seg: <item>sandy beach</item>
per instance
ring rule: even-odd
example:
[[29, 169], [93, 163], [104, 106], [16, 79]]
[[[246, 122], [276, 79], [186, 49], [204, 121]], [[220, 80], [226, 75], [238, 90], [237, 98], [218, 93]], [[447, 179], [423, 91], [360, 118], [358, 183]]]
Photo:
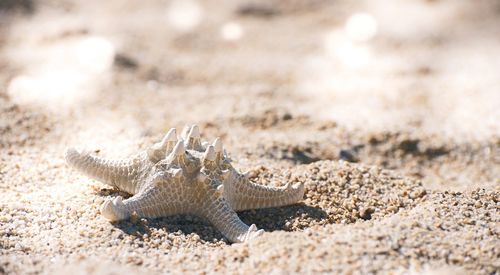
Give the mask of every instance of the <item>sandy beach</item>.
[[[183, 273], [264, 274], [499, 274], [500, 266], [500, 4], [495, 0], [474, 1], [437, 0], [381, 1], [214, 1], [150, 1], [6, 0], [0, 2], [0, 244], [0, 274], [179, 274]], [[264, 235], [247, 243], [231, 244], [214, 227], [195, 216], [183, 215], [152, 219], [136, 218], [111, 224], [100, 213], [100, 206], [109, 198], [128, 195], [78, 173], [65, 163], [64, 154], [68, 147], [88, 150], [99, 156], [117, 159], [129, 157], [159, 141], [172, 126], [182, 130], [183, 126], [197, 124], [205, 141], [220, 137], [235, 166], [239, 171], [251, 171], [253, 182], [269, 186], [303, 183], [306, 191], [301, 203], [283, 207], [238, 212], [242, 221], [265, 230]]]

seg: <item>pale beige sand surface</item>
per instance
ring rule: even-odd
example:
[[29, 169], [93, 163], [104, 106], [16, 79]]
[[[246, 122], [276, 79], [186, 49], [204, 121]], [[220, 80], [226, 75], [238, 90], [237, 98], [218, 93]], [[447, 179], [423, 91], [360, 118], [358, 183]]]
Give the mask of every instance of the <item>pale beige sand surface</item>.
[[[495, 1], [280, 1], [117, 1], [5, 1], [0, 3], [0, 274], [76, 274], [253, 273], [444, 274], [497, 274], [500, 268], [500, 5]], [[119, 192], [70, 170], [63, 161], [66, 147], [84, 148], [112, 158], [126, 157], [158, 141], [168, 129], [195, 123], [200, 126], [204, 140], [220, 136], [238, 169], [254, 171], [252, 180], [260, 184], [281, 186], [288, 182], [305, 182], [306, 193], [301, 203], [287, 207], [240, 212], [241, 220], [267, 230], [262, 237], [248, 244], [229, 244], [216, 229], [193, 216], [180, 216], [109, 223], [99, 213], [100, 204]], [[361, 12], [361, 23], [347, 24]]]

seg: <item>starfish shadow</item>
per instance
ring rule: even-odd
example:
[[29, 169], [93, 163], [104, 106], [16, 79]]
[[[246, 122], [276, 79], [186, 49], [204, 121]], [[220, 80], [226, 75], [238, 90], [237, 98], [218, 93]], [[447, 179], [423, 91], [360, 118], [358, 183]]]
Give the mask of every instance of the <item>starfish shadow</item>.
[[[126, 234], [135, 236], [139, 238], [143, 238], [144, 234], [149, 234], [154, 230], [162, 229], [167, 232], [177, 235], [188, 235], [193, 233], [199, 236], [202, 241], [214, 243], [225, 240], [222, 234], [208, 223], [197, 217], [192, 215], [175, 215], [167, 217], [146, 219], [142, 218], [135, 222], [128, 220], [114, 223], [112, 224]], [[319, 208], [308, 206], [304, 204], [295, 204], [297, 205], [286, 206], [282, 207], [242, 211], [237, 214], [246, 224], [256, 224], [259, 229], [263, 229], [268, 232], [280, 230], [289, 231], [299, 230], [307, 227], [307, 225], [293, 228], [288, 225], [288, 221], [292, 223], [295, 219], [320, 220], [327, 217], [326, 212]]]
[[183, 214], [157, 218], [142, 218], [135, 222], [128, 220], [113, 223], [113, 225], [121, 230], [126, 234], [135, 236], [142, 239], [145, 233], [149, 235], [152, 231], [162, 229], [170, 234], [187, 237], [189, 235], [193, 233], [199, 236], [202, 241], [209, 242], [216, 242], [225, 240], [223, 235], [209, 224], [196, 216]]
[[327, 213], [321, 208], [307, 205], [302, 203], [292, 205], [273, 208], [269, 208], [243, 211], [238, 213], [241, 220], [247, 224], [256, 224], [259, 229], [263, 229], [268, 232], [279, 230], [290, 231], [294, 231], [307, 228], [309, 223], [302, 223], [299, 225], [294, 224], [294, 220], [319, 221], [325, 219], [328, 217]]
[[103, 197], [111, 195], [113, 195], [113, 197], [120, 196], [125, 199], [130, 197], [133, 196], [129, 194], [118, 189], [114, 187], [102, 187], [104, 188], [100, 188], [94, 192], [97, 195]]
[[[193, 215], [187, 215], [184, 214], [158, 218], [139, 219], [134, 222], [130, 220], [120, 221], [112, 224], [121, 230], [126, 234], [135, 236], [142, 239], [145, 233], [149, 235], [151, 231], [161, 229], [167, 232], [180, 235], [187, 235], [194, 233], [198, 235], [201, 240], [208, 242], [215, 242], [225, 240], [222, 234], [208, 223]], [[327, 212], [320, 208], [307, 205], [303, 203], [280, 207], [250, 210], [238, 212], [238, 215], [243, 222], [249, 225], [256, 224], [259, 229], [263, 229], [268, 232], [280, 230], [287, 231], [294, 231], [303, 229], [308, 227], [308, 222], [297, 225], [293, 222], [299, 219], [303, 221], [318, 221], [328, 218]], [[105, 188], [95, 193], [100, 196], [120, 195], [126, 198], [131, 195], [112, 188]]]

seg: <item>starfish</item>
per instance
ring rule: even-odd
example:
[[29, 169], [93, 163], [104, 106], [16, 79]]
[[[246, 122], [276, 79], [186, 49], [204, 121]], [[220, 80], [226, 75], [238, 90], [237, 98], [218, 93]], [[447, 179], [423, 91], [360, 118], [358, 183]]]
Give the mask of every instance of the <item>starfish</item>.
[[288, 183], [283, 187], [267, 187], [251, 182], [248, 173], [239, 173], [232, 165], [219, 137], [211, 144], [201, 141], [198, 127], [194, 125], [190, 127], [186, 127], [181, 136], [177, 137], [175, 128], [170, 129], [161, 141], [129, 159], [123, 160], [108, 160], [69, 148], [66, 153], [66, 160], [68, 164], [88, 176], [103, 182], [132, 195], [130, 198], [124, 200], [121, 196], [105, 201], [101, 207], [101, 214], [110, 221], [116, 221], [128, 219], [133, 215], [146, 218], [151, 218], [181, 214], [190, 214], [195, 215], [212, 224], [231, 242], [246, 242], [261, 235], [264, 230], [258, 230], [255, 224], [248, 226], [240, 220], [236, 212], [244, 210], [284, 206], [296, 203], [302, 199], [304, 194], [304, 185], [301, 183], [294, 187]]

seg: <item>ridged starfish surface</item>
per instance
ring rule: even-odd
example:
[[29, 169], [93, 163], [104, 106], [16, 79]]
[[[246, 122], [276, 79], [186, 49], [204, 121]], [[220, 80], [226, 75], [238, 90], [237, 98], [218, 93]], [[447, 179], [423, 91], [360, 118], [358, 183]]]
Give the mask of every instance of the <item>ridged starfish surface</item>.
[[220, 140], [217, 139], [211, 144], [201, 142], [198, 126], [187, 127], [179, 139], [174, 128], [170, 130], [160, 142], [153, 145], [147, 150], [128, 160], [106, 160], [87, 153], [82, 153], [70, 148], [65, 155], [68, 164], [90, 177], [111, 185], [134, 196], [124, 200], [119, 196], [112, 200], [108, 200], [101, 206], [101, 212], [104, 217], [112, 221], [128, 219], [134, 212], [141, 217], [151, 218], [179, 214], [193, 214], [211, 223], [231, 242], [245, 242], [262, 234], [263, 230], [258, 230], [254, 224], [248, 226], [239, 219], [235, 211], [282, 206], [295, 203], [302, 199], [304, 192], [303, 183], [293, 187], [289, 184], [281, 188], [261, 186], [251, 182], [246, 174], [238, 173], [231, 165]]

